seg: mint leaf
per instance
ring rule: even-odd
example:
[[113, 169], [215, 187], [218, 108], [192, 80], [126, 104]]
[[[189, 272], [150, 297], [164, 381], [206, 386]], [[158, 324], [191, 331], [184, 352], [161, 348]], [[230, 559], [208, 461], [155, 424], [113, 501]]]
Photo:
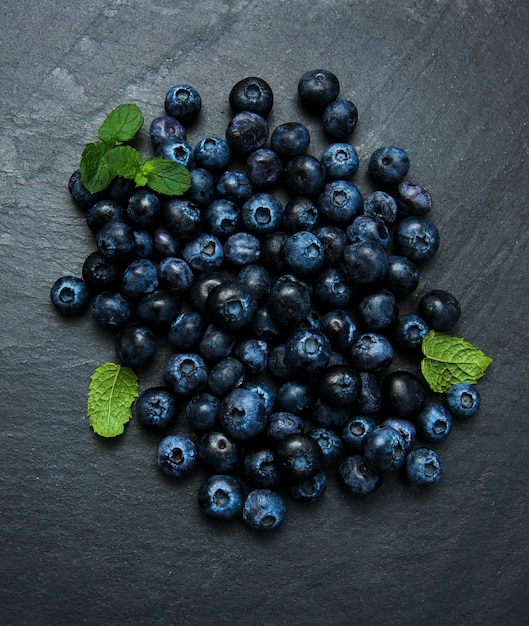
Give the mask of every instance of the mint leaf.
[[94, 432], [103, 437], [114, 437], [123, 433], [125, 424], [132, 418], [131, 406], [138, 394], [138, 378], [132, 369], [114, 363], [108, 362], [98, 367], [93, 374], [89, 385], [88, 402], [88, 417]]
[[98, 134], [99, 138], [109, 147], [113, 147], [118, 144], [132, 141], [136, 136], [143, 124], [144, 118], [138, 106], [134, 104], [121, 104], [116, 107], [107, 117], [99, 129]]
[[118, 146], [111, 149], [106, 153], [106, 158], [109, 165], [114, 171], [117, 174], [127, 179], [134, 180], [140, 170], [142, 163], [142, 156], [138, 151], [130, 146]]
[[485, 373], [492, 360], [474, 345], [460, 338], [432, 330], [424, 338], [422, 342], [422, 350], [425, 357], [421, 363], [421, 372], [433, 391], [441, 393], [447, 391], [450, 386], [459, 382], [466, 382], [474, 385]]
[[174, 161], [160, 157], [154, 157], [146, 160], [140, 172], [140, 176], [136, 180], [137, 184], [140, 184], [139, 179], [147, 180], [145, 184], [158, 193], [171, 196], [177, 196], [181, 195], [187, 191], [191, 185], [191, 180], [189, 171], [182, 165]]
[[90, 193], [96, 193], [106, 188], [114, 178], [115, 174], [105, 158], [107, 150], [105, 144], [98, 142], [93, 142], [85, 145], [80, 161], [81, 181]]

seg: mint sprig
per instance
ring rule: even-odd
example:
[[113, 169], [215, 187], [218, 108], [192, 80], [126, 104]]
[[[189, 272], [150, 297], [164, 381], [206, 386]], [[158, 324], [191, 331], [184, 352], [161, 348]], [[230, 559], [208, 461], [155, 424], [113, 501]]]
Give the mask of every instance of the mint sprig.
[[424, 358], [421, 363], [421, 372], [433, 391], [441, 393], [445, 392], [454, 384], [461, 382], [474, 384], [484, 375], [492, 360], [473, 344], [461, 338], [432, 330], [423, 338], [422, 347]]
[[81, 181], [90, 193], [97, 193], [106, 188], [117, 175], [134, 181], [138, 187], [148, 186], [155, 192], [171, 196], [182, 195], [192, 185], [189, 171], [179, 163], [159, 157], [149, 158], [144, 163], [140, 152], [128, 144], [135, 139], [143, 124], [144, 118], [136, 104], [121, 104], [110, 113], [99, 128], [98, 133], [99, 141], [86, 144], [82, 154], [80, 163]]

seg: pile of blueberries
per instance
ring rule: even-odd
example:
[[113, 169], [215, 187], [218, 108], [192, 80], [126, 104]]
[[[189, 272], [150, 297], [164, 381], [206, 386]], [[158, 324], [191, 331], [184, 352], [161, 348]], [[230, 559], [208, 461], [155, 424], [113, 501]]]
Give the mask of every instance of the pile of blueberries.
[[[223, 138], [209, 135], [193, 146], [187, 140], [186, 126], [200, 114], [202, 98], [191, 85], [177, 84], [166, 94], [165, 114], [151, 122], [150, 135], [156, 154], [183, 164], [191, 173], [191, 187], [182, 197], [164, 197], [118, 177], [102, 193], [89, 194], [76, 170], [68, 186], [75, 203], [86, 212], [86, 221], [95, 238], [96, 250], [83, 262], [82, 277], [63, 276], [51, 288], [51, 302], [65, 316], [88, 310], [101, 327], [115, 331], [115, 351], [120, 364], [139, 370], [150, 362], [159, 341], [168, 341], [173, 351], [163, 370], [164, 384], [143, 390], [133, 405], [133, 415], [144, 427], [164, 432], [158, 448], [158, 468], [172, 477], [183, 477], [200, 465], [210, 473], [197, 494], [204, 514], [221, 520], [241, 517], [250, 528], [267, 531], [282, 524], [288, 497], [309, 502], [323, 496], [329, 471], [337, 471], [348, 491], [364, 497], [380, 488], [385, 475], [399, 472], [413, 486], [435, 485], [442, 473], [442, 462], [434, 450], [416, 442], [440, 442], [449, 435], [453, 419], [467, 419], [477, 411], [481, 400], [474, 386], [459, 382], [437, 400], [430, 401], [424, 380], [410, 371], [390, 367], [397, 353], [419, 358], [422, 339], [431, 330], [448, 331], [458, 320], [462, 311], [455, 296], [439, 288], [423, 295], [415, 312], [401, 313], [398, 304], [418, 288], [420, 265], [432, 257], [439, 247], [439, 231], [428, 216], [433, 199], [422, 185], [406, 180], [410, 162], [405, 151], [390, 144], [372, 152], [367, 173], [375, 190], [364, 197], [352, 180], [359, 167], [358, 155], [349, 140], [357, 124], [358, 112], [353, 102], [340, 97], [339, 79], [327, 69], [306, 72], [297, 84], [300, 101], [308, 111], [319, 116], [329, 143], [319, 158], [309, 154], [310, 132], [300, 121], [281, 124], [270, 133], [267, 118], [273, 106], [273, 92], [265, 80], [252, 76], [239, 81], [228, 94], [232, 113]], [[173, 427], [184, 415], [193, 435], [174, 434]], [[281, 201], [279, 192], [288, 194], [288, 201]]]

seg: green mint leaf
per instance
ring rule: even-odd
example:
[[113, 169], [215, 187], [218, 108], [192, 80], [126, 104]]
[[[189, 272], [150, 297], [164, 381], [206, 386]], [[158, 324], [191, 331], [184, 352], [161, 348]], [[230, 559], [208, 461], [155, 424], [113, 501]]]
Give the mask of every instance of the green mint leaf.
[[115, 174], [106, 160], [106, 155], [107, 149], [104, 143], [98, 142], [95, 142], [86, 144], [82, 154], [80, 163], [81, 181], [90, 193], [96, 193], [106, 188], [114, 178]]
[[130, 146], [118, 146], [111, 149], [106, 153], [107, 162], [114, 172], [124, 178], [134, 180], [139, 172], [142, 165], [142, 156], [138, 151]]
[[145, 161], [140, 173], [146, 180], [145, 184], [158, 193], [170, 196], [180, 196], [188, 190], [191, 185], [191, 180], [189, 171], [182, 165], [174, 161], [160, 157], [153, 157]]
[[447, 391], [450, 386], [459, 382], [466, 382], [474, 385], [485, 373], [492, 360], [474, 345], [460, 338], [431, 330], [422, 340], [422, 350], [425, 357], [421, 363], [421, 372], [433, 391], [441, 393]]
[[88, 400], [88, 417], [93, 430], [99, 435], [105, 437], [114, 437], [123, 433], [125, 424], [132, 418], [132, 404], [138, 395], [138, 378], [132, 369], [113, 363], [109, 362], [98, 367], [93, 374], [89, 385]]
[[142, 114], [138, 106], [134, 104], [121, 104], [116, 107], [107, 117], [99, 129], [98, 134], [99, 138], [109, 147], [113, 147], [118, 144], [128, 142], [133, 140], [143, 125], [144, 119]]

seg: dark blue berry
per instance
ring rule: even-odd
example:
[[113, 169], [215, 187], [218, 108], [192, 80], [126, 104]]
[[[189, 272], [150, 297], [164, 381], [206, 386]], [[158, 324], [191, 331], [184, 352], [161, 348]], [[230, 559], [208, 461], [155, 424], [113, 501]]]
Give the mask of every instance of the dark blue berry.
[[378, 424], [374, 417], [362, 415], [352, 415], [343, 425], [341, 431], [341, 437], [345, 449], [348, 453], [359, 454], [363, 451], [364, 443], [366, 436], [378, 426]]
[[332, 267], [323, 270], [317, 275], [314, 288], [314, 293], [319, 302], [323, 307], [333, 309], [342, 309], [348, 306], [352, 297], [352, 290], [341, 271], [337, 268]]
[[307, 128], [304, 124], [297, 122], [289, 122], [276, 127], [271, 136], [271, 145], [273, 150], [281, 157], [287, 159], [304, 154], [308, 149], [310, 142], [310, 134]]
[[84, 312], [87, 308], [89, 303], [90, 293], [87, 285], [84, 280], [72, 275], [67, 275], [56, 280], [52, 286], [50, 292], [50, 298], [52, 303], [59, 313], [65, 316], [75, 315]]
[[329, 70], [321, 69], [315, 69], [307, 72], [303, 74], [298, 83], [298, 92], [301, 102], [309, 109], [315, 111], [321, 111], [328, 105], [338, 98], [340, 87], [339, 81], [336, 75]]
[[245, 476], [255, 487], [273, 489], [279, 487], [281, 480], [281, 476], [276, 461], [274, 448], [268, 447], [261, 447], [248, 451], [245, 455], [243, 461], [243, 468]]
[[152, 144], [156, 148], [166, 140], [172, 138], [186, 141], [187, 137], [186, 128], [176, 118], [169, 115], [165, 115], [153, 119], [149, 131]]
[[282, 273], [287, 270], [283, 252], [285, 243], [288, 238], [288, 234], [281, 231], [276, 231], [265, 236], [261, 248], [261, 254], [260, 263], [264, 265], [270, 272]]
[[373, 217], [378, 217], [388, 224], [393, 224], [397, 217], [397, 204], [394, 198], [384, 191], [375, 191], [367, 196], [364, 200], [363, 208], [364, 214]]
[[184, 259], [177, 257], [166, 257], [159, 262], [158, 269], [158, 274], [161, 285], [174, 291], [179, 292], [186, 291], [191, 288], [194, 282], [194, 274], [190, 266]]
[[104, 291], [117, 289], [120, 284], [122, 276], [121, 268], [107, 259], [98, 251], [94, 251], [86, 258], [83, 264], [82, 273], [83, 278], [91, 293], [98, 293]]
[[367, 458], [369, 465], [379, 472], [394, 472], [402, 466], [406, 457], [406, 444], [400, 432], [388, 426], [380, 426], [367, 434], [364, 440], [363, 450], [364, 456]]
[[241, 211], [241, 220], [246, 230], [252, 234], [260, 236], [275, 231], [282, 222], [283, 214], [283, 207], [279, 199], [275, 195], [263, 192], [251, 196], [242, 206]]
[[220, 284], [228, 281], [229, 277], [224, 273], [217, 271], [212, 271], [201, 274], [197, 277], [189, 293], [191, 306], [197, 311], [204, 314], [206, 311], [206, 304], [207, 298], [211, 290]]
[[274, 408], [276, 400], [276, 391], [271, 385], [261, 379], [256, 379], [247, 381], [243, 385], [243, 387], [252, 391], [258, 395], [263, 403], [265, 408], [265, 412], [269, 415], [271, 414]]
[[198, 142], [194, 149], [194, 161], [196, 166], [204, 168], [214, 173], [225, 169], [229, 164], [231, 156], [231, 150], [228, 144], [225, 140], [215, 136], [209, 136]]
[[191, 168], [193, 164], [194, 154], [193, 148], [187, 141], [175, 138], [169, 138], [158, 145], [156, 152], [156, 156], [178, 163], [187, 169]]
[[234, 471], [240, 466], [244, 454], [244, 450], [240, 442], [234, 440], [221, 430], [214, 429], [203, 434], [198, 443], [198, 456], [201, 463], [214, 472], [218, 473], [227, 474]]
[[219, 176], [215, 188], [216, 193], [218, 198], [228, 199], [236, 203], [242, 203], [248, 199], [252, 194], [252, 185], [246, 174], [241, 172], [228, 170]]
[[201, 485], [198, 492], [198, 502], [201, 509], [206, 516], [219, 520], [231, 520], [241, 515], [244, 502], [244, 491], [240, 482], [234, 476], [223, 474], [216, 474], [207, 478]]
[[382, 404], [380, 384], [376, 375], [368, 372], [359, 372], [361, 381], [357, 403], [358, 411], [367, 415], [373, 415], [379, 412]]
[[409, 352], [417, 352], [421, 348], [423, 339], [429, 331], [429, 327], [421, 317], [415, 314], [404, 314], [397, 319], [394, 325], [391, 333], [392, 341], [400, 348]]
[[351, 358], [353, 366], [360, 371], [373, 373], [377, 373], [382, 371], [389, 367], [393, 360], [395, 353], [393, 346], [387, 338], [379, 333], [369, 332], [360, 335], [353, 343], [351, 347]]
[[197, 431], [203, 432], [213, 430], [218, 424], [217, 416], [220, 403], [220, 399], [216, 396], [207, 392], [203, 392], [192, 397], [187, 403], [185, 409], [185, 415], [190, 426]]
[[281, 410], [292, 413], [298, 414], [310, 408], [314, 399], [314, 390], [308, 383], [296, 380], [290, 380], [283, 383], [277, 390], [277, 404]]
[[261, 304], [266, 300], [271, 286], [271, 278], [269, 272], [263, 265], [252, 263], [242, 267], [237, 276], [237, 280], [248, 288], [252, 293], [257, 302]]
[[343, 229], [335, 225], [326, 224], [324, 225], [318, 226], [314, 229], [314, 233], [322, 243], [324, 250], [324, 267], [333, 267], [337, 266], [343, 254], [345, 247], [348, 243], [346, 233]]
[[140, 189], [131, 196], [125, 210], [126, 217], [129, 223], [141, 228], [151, 228], [156, 225], [161, 211], [161, 204], [159, 196], [154, 192], [144, 189]]
[[276, 458], [278, 467], [281, 474], [286, 481], [290, 483], [296, 483], [312, 477], [322, 469], [323, 455], [320, 447], [314, 439], [304, 433], [286, 435], [276, 443]]
[[148, 388], [140, 393], [133, 406], [133, 415], [144, 427], [153, 429], [159, 431], [164, 431], [171, 427], [176, 421], [178, 416], [178, 402], [176, 398], [167, 388], [158, 386]]
[[158, 269], [154, 263], [148, 259], [137, 259], [130, 263], [123, 272], [122, 283], [121, 287], [124, 294], [130, 298], [137, 298], [153, 291], [158, 287]]
[[233, 153], [238, 155], [245, 156], [249, 154], [253, 151], [264, 147], [268, 138], [269, 132], [269, 128], [265, 118], [258, 114], [250, 111], [242, 111], [235, 114], [228, 124], [226, 131], [226, 140]]
[[443, 441], [447, 438], [451, 431], [453, 420], [452, 415], [446, 407], [436, 402], [431, 402], [424, 405], [418, 414], [415, 418], [418, 436], [429, 442], [439, 442]]
[[321, 193], [325, 183], [326, 177], [325, 169], [319, 160], [310, 155], [299, 155], [289, 160], [286, 165], [284, 175], [286, 184], [289, 190], [292, 194], [313, 197]]
[[314, 274], [322, 267], [324, 258], [324, 252], [323, 245], [317, 237], [309, 231], [300, 231], [293, 234], [286, 240], [284, 248], [284, 256], [286, 264], [289, 270], [295, 273], [303, 275]]
[[392, 292], [398, 297], [401, 297], [412, 294], [418, 286], [420, 276], [417, 266], [409, 259], [403, 256], [397, 255], [388, 255], [388, 269], [382, 285]]
[[322, 497], [326, 489], [327, 481], [327, 477], [325, 471], [322, 469], [315, 475], [309, 478], [293, 484], [288, 484], [288, 492], [293, 499], [303, 502], [312, 502]]
[[324, 186], [318, 198], [317, 206], [321, 215], [332, 224], [341, 225], [348, 224], [362, 209], [362, 196], [356, 185], [349, 181], [343, 180], [332, 180]]
[[319, 212], [315, 203], [309, 198], [302, 196], [296, 196], [286, 204], [283, 214], [283, 225], [286, 231], [293, 233], [300, 231], [313, 231], [317, 224], [319, 219]]
[[199, 353], [207, 362], [212, 363], [230, 355], [236, 342], [235, 336], [231, 333], [210, 323], [206, 328], [199, 343]]
[[133, 256], [137, 259], [148, 259], [152, 257], [154, 253], [154, 241], [153, 234], [150, 230], [144, 229], [133, 229], [134, 243], [134, 251]]
[[368, 172], [373, 182], [378, 185], [385, 187], [397, 185], [402, 181], [408, 172], [410, 164], [408, 156], [404, 150], [395, 146], [385, 146], [374, 151], [371, 156], [368, 165]]
[[224, 258], [223, 246], [217, 238], [207, 233], [202, 233], [188, 243], [184, 248], [182, 252], [183, 257], [193, 270], [201, 273], [217, 269], [222, 265]]
[[405, 443], [406, 448], [406, 452], [409, 452], [415, 442], [416, 436], [416, 428], [412, 421], [401, 418], [388, 418], [383, 421], [381, 425], [384, 426], [390, 427], [398, 431], [401, 435]]
[[311, 307], [311, 299], [310, 294], [305, 284], [300, 281], [288, 278], [283, 280], [275, 280], [270, 289], [267, 303], [270, 315], [275, 323], [281, 327], [291, 327], [305, 319], [309, 312]]
[[255, 489], [248, 494], [244, 503], [242, 514], [243, 522], [252, 529], [260, 531], [267, 531], [274, 530], [283, 523], [286, 515], [286, 506], [284, 501], [280, 494], [274, 490], [264, 489]]
[[257, 302], [248, 288], [241, 283], [235, 280], [226, 282], [212, 289], [206, 301], [206, 309], [213, 323], [222, 328], [229, 331], [239, 330], [250, 325], [256, 313], [258, 307]]
[[135, 243], [134, 234], [132, 228], [124, 222], [115, 221], [111, 221], [100, 228], [96, 236], [97, 247], [100, 253], [107, 259], [113, 262], [120, 263], [132, 260], [135, 250]]
[[375, 492], [381, 486], [383, 479], [383, 474], [372, 468], [365, 456], [358, 454], [346, 458], [339, 466], [339, 474], [347, 488], [353, 495], [365, 496]]
[[461, 307], [459, 302], [454, 295], [444, 290], [439, 289], [435, 289], [428, 292], [422, 296], [419, 302], [418, 310], [419, 314], [426, 323], [430, 329], [443, 332], [448, 330], [454, 326], [459, 320], [461, 313]]
[[428, 190], [419, 184], [408, 181], [402, 181], [397, 187], [395, 194], [396, 201], [399, 209], [403, 214], [424, 216], [432, 209], [432, 198]]
[[250, 111], [265, 117], [269, 114], [273, 106], [273, 93], [269, 84], [263, 79], [259, 77], [246, 77], [235, 84], [232, 88], [229, 95], [229, 102], [232, 109], [235, 113], [246, 111]]
[[331, 405], [341, 407], [351, 407], [357, 400], [360, 383], [360, 378], [358, 372], [351, 368], [345, 365], [334, 365], [325, 369], [321, 374], [318, 385], [318, 390], [319, 398], [324, 402]]
[[86, 188], [82, 182], [80, 169], [76, 169], [71, 175], [68, 182], [68, 190], [77, 206], [82, 209], [88, 209], [97, 202], [103, 199], [103, 195], [101, 191], [93, 194]]
[[380, 244], [373, 241], [363, 241], [358, 243], [350, 244], [345, 247], [341, 261], [340, 267], [345, 277], [352, 286], [363, 288], [372, 288], [381, 284], [384, 279], [387, 272], [388, 264], [388, 256], [386, 251]]
[[311, 415], [313, 424], [319, 427], [335, 429], [339, 429], [346, 423], [350, 416], [350, 407], [346, 406], [341, 407], [324, 402], [321, 398], [317, 398], [312, 406]]
[[438, 454], [433, 450], [426, 448], [418, 448], [408, 453], [404, 466], [405, 476], [410, 485], [421, 487], [427, 487], [435, 484], [440, 480], [443, 470], [442, 464]]
[[336, 180], [348, 180], [358, 171], [359, 165], [359, 160], [358, 155], [353, 146], [347, 143], [340, 142], [333, 143], [326, 147], [321, 157], [321, 162], [325, 169], [328, 178]]
[[245, 372], [245, 368], [242, 362], [233, 356], [227, 356], [219, 361], [211, 367], [208, 379], [208, 390], [213, 394], [220, 397], [227, 394], [244, 382]]
[[120, 363], [124, 366], [135, 368], [141, 367], [146, 364], [153, 358], [156, 348], [155, 333], [147, 326], [135, 323], [129, 323], [122, 328], [117, 334], [115, 344], [115, 351]]
[[330, 341], [322, 332], [307, 330], [300, 330], [291, 334], [286, 343], [286, 358], [291, 368], [301, 376], [306, 377], [319, 373], [327, 366], [330, 357], [331, 349]]
[[92, 232], [97, 233], [102, 227], [110, 222], [124, 222], [125, 218], [125, 212], [122, 204], [111, 200], [105, 199], [106, 200], [101, 200], [89, 207], [86, 213], [86, 221], [88, 226]]
[[267, 438], [272, 441], [277, 442], [289, 435], [303, 433], [305, 426], [302, 418], [297, 415], [287, 411], [277, 411], [270, 414], [269, 417], [266, 433]]
[[178, 253], [180, 246], [180, 237], [164, 226], [159, 226], [154, 230], [153, 239], [154, 252], [161, 257], [174, 256]]
[[197, 462], [197, 451], [195, 445], [191, 439], [182, 435], [167, 435], [159, 444], [157, 457], [158, 461], [158, 465], [162, 472], [174, 478], [180, 478], [187, 475], [195, 469]]
[[380, 288], [362, 297], [358, 303], [358, 313], [361, 324], [368, 330], [377, 332], [387, 329], [393, 325], [397, 319], [399, 310], [395, 296], [390, 290]]
[[226, 199], [219, 198], [211, 202], [203, 215], [204, 225], [205, 230], [219, 239], [224, 240], [238, 230], [241, 222], [240, 209], [234, 202]]
[[334, 430], [327, 428], [315, 427], [310, 429], [306, 434], [316, 441], [320, 448], [323, 456], [322, 461], [322, 467], [327, 468], [331, 467], [341, 458], [344, 449], [342, 440]]
[[234, 266], [243, 267], [246, 265], [257, 263], [261, 257], [261, 241], [257, 236], [245, 231], [241, 231], [233, 234], [228, 237], [224, 244], [224, 255], [226, 262]]
[[181, 305], [181, 301], [177, 293], [167, 289], [159, 289], [147, 294], [140, 298], [136, 305], [136, 313], [139, 319], [144, 323], [154, 328], [160, 328], [167, 327], [176, 317], [180, 311]]
[[333, 349], [339, 351], [347, 350], [355, 339], [357, 327], [348, 312], [342, 309], [333, 309], [325, 314], [322, 319], [321, 326], [322, 332], [326, 335], [330, 342]]
[[198, 206], [204, 208], [208, 206], [215, 198], [215, 180], [212, 174], [207, 169], [195, 167], [190, 172], [191, 185], [185, 193], [186, 198], [187, 198]]
[[194, 120], [198, 115], [201, 109], [201, 97], [195, 88], [186, 84], [179, 84], [172, 87], [167, 93], [165, 99], [165, 109], [167, 114], [175, 118], [185, 124]]
[[253, 438], [263, 432], [267, 425], [268, 419], [263, 402], [259, 396], [251, 390], [244, 388], [235, 388], [228, 395], [224, 397], [219, 408], [218, 417], [219, 422], [222, 427], [229, 436], [236, 440], [245, 440]]
[[476, 414], [480, 406], [481, 402], [480, 396], [475, 386], [465, 382], [461, 382], [453, 385], [447, 390], [445, 395], [450, 413], [456, 418], [464, 420], [469, 418]]
[[189, 397], [203, 391], [206, 387], [209, 373], [208, 368], [204, 360], [200, 355], [193, 353], [177, 353], [168, 358], [163, 369], [163, 377], [166, 384], [170, 390], [178, 396], [185, 396]]
[[435, 253], [439, 247], [440, 239], [438, 230], [434, 223], [428, 218], [420, 216], [410, 216], [405, 218], [397, 224], [394, 235], [394, 239], [397, 252], [406, 257], [416, 264], [422, 263], [430, 259]]
[[425, 399], [426, 393], [424, 386], [420, 380], [412, 373], [404, 370], [397, 370], [387, 375], [382, 382], [381, 389], [383, 407], [389, 415], [400, 418], [411, 419], [415, 417], [419, 412]]
[[266, 341], [254, 338], [250, 338], [239, 341], [234, 348], [234, 354], [243, 364], [249, 374], [258, 374], [262, 372], [266, 369], [268, 361], [268, 345]]
[[269, 187], [278, 182], [283, 172], [283, 164], [278, 154], [272, 150], [264, 148], [260, 148], [250, 153], [247, 158], [246, 165], [246, 173], [252, 185], [262, 188]]
[[332, 139], [345, 139], [352, 134], [356, 127], [358, 120], [358, 111], [356, 105], [352, 102], [346, 99], [338, 99], [330, 103], [324, 110], [322, 114], [322, 124], [325, 131]]
[[90, 313], [97, 323], [103, 327], [109, 329], [117, 329], [122, 327], [129, 321], [132, 316], [132, 310], [130, 300], [117, 291], [105, 291], [96, 295], [90, 303]]

